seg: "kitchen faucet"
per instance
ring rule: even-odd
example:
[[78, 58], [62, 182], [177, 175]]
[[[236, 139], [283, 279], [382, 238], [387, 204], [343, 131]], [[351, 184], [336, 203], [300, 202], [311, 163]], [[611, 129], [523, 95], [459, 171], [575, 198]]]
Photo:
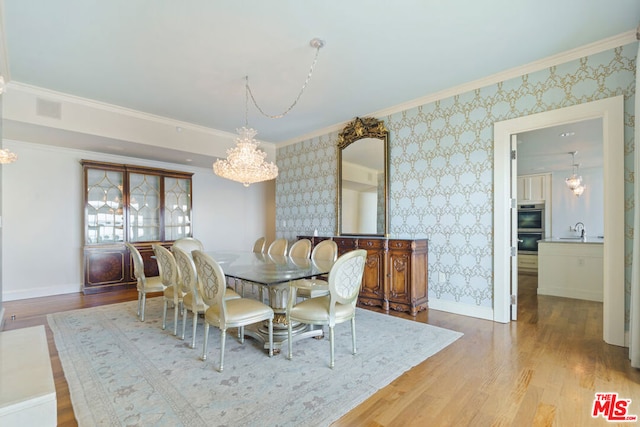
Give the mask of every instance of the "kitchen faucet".
[[[574, 229], [577, 233], [579, 230], [581, 234], [580, 236], [582, 240], [585, 240], [585, 227], [583, 223], [578, 221], [574, 227]], [[577, 228], [580, 226], [580, 229]]]

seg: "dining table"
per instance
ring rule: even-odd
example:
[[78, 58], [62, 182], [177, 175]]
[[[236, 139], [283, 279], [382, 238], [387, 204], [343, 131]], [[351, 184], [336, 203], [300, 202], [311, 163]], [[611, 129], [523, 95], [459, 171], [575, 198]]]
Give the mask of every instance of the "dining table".
[[[263, 253], [257, 253], [246, 251], [221, 251], [206, 251], [221, 267], [226, 277], [243, 286], [248, 283], [261, 286], [263, 291], [258, 296], [274, 310], [273, 329], [273, 348], [276, 353], [288, 343], [288, 328], [286, 316], [287, 303], [289, 298], [290, 286], [291, 281], [327, 275], [335, 262], [324, 260], [315, 260]], [[292, 337], [294, 341], [304, 338], [313, 337], [321, 338], [324, 333], [322, 328], [297, 322], [292, 327]], [[268, 322], [264, 322], [252, 327], [245, 327], [245, 335], [254, 338], [263, 344], [264, 348], [268, 349]]]

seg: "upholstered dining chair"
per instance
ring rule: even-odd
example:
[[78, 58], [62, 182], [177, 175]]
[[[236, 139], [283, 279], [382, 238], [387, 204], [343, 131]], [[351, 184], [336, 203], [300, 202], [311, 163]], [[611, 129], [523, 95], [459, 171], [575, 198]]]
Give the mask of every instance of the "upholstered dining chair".
[[178, 314], [183, 301], [183, 293], [178, 282], [179, 278], [178, 273], [178, 269], [175, 258], [169, 250], [158, 244], [153, 244], [152, 248], [157, 259], [160, 278], [165, 286], [163, 294], [163, 306], [162, 329], [166, 329], [167, 310], [170, 302], [173, 306], [174, 310], [174, 317], [173, 334], [177, 336]]
[[[330, 367], [334, 368], [334, 356], [335, 350], [334, 325], [351, 320], [352, 344], [352, 354], [356, 355], [356, 333], [355, 326], [356, 302], [360, 289], [366, 258], [366, 250], [358, 249], [346, 253], [339, 257], [331, 269], [328, 278], [329, 295], [307, 299], [294, 305], [296, 292], [290, 292], [287, 307], [288, 343], [288, 358], [292, 360], [292, 322], [299, 322], [312, 325], [328, 325], [330, 338]], [[305, 285], [300, 284], [293, 286], [292, 291], [297, 287], [301, 287]]]
[[199, 250], [204, 251], [204, 246], [201, 241], [195, 238], [191, 237], [184, 237], [178, 239], [174, 241], [172, 247], [178, 247], [182, 249], [189, 254], [194, 250]]
[[142, 256], [136, 247], [132, 244], [125, 241], [125, 245], [128, 249], [131, 255], [133, 261], [134, 271], [134, 275], [137, 281], [138, 300], [137, 315], [140, 321], [144, 322], [145, 318], [146, 298], [146, 293], [164, 292], [165, 287], [160, 276], [146, 277], [144, 271], [144, 264]]
[[255, 253], [263, 253], [265, 250], [265, 245], [266, 241], [265, 237], [260, 237], [254, 243], [252, 251]]
[[273, 241], [269, 246], [267, 252], [269, 255], [273, 255], [284, 256], [287, 254], [288, 245], [288, 241], [284, 238], [280, 238]]
[[204, 337], [202, 360], [206, 360], [207, 352], [209, 325], [213, 325], [221, 330], [221, 342], [219, 371], [223, 372], [226, 335], [227, 328], [238, 328], [240, 342], [244, 344], [244, 327], [253, 324], [268, 320], [269, 352], [269, 357], [273, 356], [273, 324], [274, 312], [271, 307], [256, 300], [247, 298], [241, 298], [226, 300], [225, 295], [228, 289], [225, 284], [224, 272], [218, 263], [210, 256], [201, 251], [196, 250], [192, 253], [198, 276], [199, 285], [204, 303], [209, 307], [205, 310]]
[[297, 258], [309, 258], [311, 252], [312, 242], [308, 239], [300, 239], [293, 243], [289, 250], [289, 256]]
[[[173, 246], [172, 251], [178, 267], [180, 287], [183, 293], [182, 316], [182, 331], [179, 339], [184, 340], [185, 336], [187, 319], [187, 311], [191, 311], [193, 315], [192, 334], [192, 340], [190, 348], [195, 348], [197, 323], [199, 314], [204, 313], [208, 307], [204, 302], [200, 293], [197, 278], [197, 271], [191, 253], [179, 247]], [[240, 298], [240, 295], [231, 289], [227, 289], [225, 296], [226, 299]]]
[[[329, 293], [327, 278], [315, 277], [308, 279], [301, 279], [297, 282], [303, 285], [297, 289], [297, 298], [312, 298], [330, 294]], [[333, 263], [337, 260], [338, 248], [336, 242], [332, 240], [323, 240], [314, 247], [311, 256], [311, 260], [316, 263], [329, 262]]]

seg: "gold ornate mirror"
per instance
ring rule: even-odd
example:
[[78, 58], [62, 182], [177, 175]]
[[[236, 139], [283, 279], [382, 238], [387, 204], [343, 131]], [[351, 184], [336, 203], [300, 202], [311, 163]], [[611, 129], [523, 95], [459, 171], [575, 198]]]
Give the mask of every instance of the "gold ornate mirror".
[[356, 118], [345, 127], [338, 137], [338, 210], [337, 215], [339, 235], [386, 235], [388, 231], [388, 191], [389, 187], [388, 132], [383, 121], [373, 118]]

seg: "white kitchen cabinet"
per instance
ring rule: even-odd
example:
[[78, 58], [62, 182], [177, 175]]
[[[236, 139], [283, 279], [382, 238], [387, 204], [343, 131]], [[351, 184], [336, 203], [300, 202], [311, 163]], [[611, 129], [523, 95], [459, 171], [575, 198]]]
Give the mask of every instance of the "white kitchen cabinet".
[[603, 302], [603, 284], [604, 280], [603, 267], [603, 243], [564, 242], [558, 241], [549, 242], [541, 241], [538, 246], [538, 295], [548, 295]]
[[537, 174], [533, 175], [526, 175], [518, 176], [517, 181], [517, 198], [519, 203], [526, 202], [545, 202], [551, 200], [551, 174]]

